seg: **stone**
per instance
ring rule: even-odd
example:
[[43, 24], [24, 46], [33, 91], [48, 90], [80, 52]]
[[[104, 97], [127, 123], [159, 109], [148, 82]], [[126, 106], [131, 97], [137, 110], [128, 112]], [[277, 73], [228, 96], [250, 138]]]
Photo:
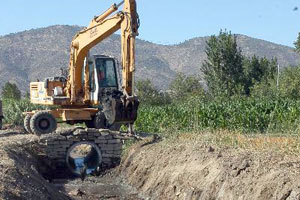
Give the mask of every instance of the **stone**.
[[107, 150], [105, 151], [109, 150], [107, 151], [111, 150], [114, 150], [114, 147], [110, 145], [108, 145], [102, 146], [104, 145], [100, 146], [100, 149], [104, 151]]
[[108, 140], [112, 139], [112, 135], [107, 135], [106, 134], [105, 139]]
[[96, 137], [98, 138], [95, 139], [100, 140], [106, 140], [105, 136], [100, 136], [102, 135]]
[[122, 153], [122, 139], [117, 138], [119, 133], [119, 132], [107, 130], [107, 129], [78, 129], [73, 131], [72, 135], [65, 136], [57, 135], [52, 135], [44, 139], [45, 145], [44, 150], [49, 159], [55, 163], [55, 167], [66, 164], [66, 155], [69, 148], [74, 144], [81, 141], [87, 141], [95, 143], [100, 149], [102, 154], [102, 163], [107, 166], [112, 166], [116, 159], [120, 160], [120, 156]]
[[72, 142], [68, 140], [63, 140], [65, 141], [59, 141], [59, 144], [71, 144]]
[[118, 150], [120, 151], [113, 151], [113, 153], [117, 155], [121, 155], [122, 154], [122, 150]]
[[113, 140], [108, 140], [108, 144], [114, 144], [121, 143], [121, 140], [119, 139], [111, 139]]
[[69, 140], [73, 142], [77, 142], [81, 141], [81, 139], [76, 137], [71, 138]]
[[67, 151], [66, 148], [57, 148], [56, 151], [59, 152], [66, 152]]
[[96, 139], [95, 142], [97, 144], [107, 144], [107, 140], [102, 140]]

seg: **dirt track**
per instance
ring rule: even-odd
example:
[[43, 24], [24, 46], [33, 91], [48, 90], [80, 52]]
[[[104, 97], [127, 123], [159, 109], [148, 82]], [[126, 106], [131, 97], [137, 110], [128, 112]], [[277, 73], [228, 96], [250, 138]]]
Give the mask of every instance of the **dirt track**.
[[300, 183], [299, 179], [300, 169], [300, 158], [268, 152], [258, 152], [233, 149], [214, 149], [214, 147], [206, 146], [198, 142], [184, 141], [164, 141], [158, 142], [150, 139], [138, 143], [131, 147], [123, 159], [121, 166], [102, 177], [89, 177], [82, 183], [80, 179], [68, 180], [54, 184], [50, 183], [43, 178], [39, 172], [43, 166], [37, 156], [39, 149], [37, 144], [38, 138], [34, 136], [1, 132], [0, 137], [0, 199], [110, 199], [234, 199], [280, 199], [285, 200], [300, 199]]

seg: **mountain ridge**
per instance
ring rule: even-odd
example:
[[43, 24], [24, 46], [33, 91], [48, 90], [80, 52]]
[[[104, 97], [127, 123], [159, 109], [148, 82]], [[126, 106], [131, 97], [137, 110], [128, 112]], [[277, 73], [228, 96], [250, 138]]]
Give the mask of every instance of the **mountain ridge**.
[[[8, 81], [17, 83], [18, 87], [24, 92], [29, 90], [29, 82], [37, 79], [42, 80], [47, 77], [51, 76], [60, 75], [60, 67], [67, 67], [69, 60], [69, 46], [73, 37], [82, 27], [78, 26], [62, 25], [56, 25], [48, 27], [28, 30], [3, 36], [0, 36], [0, 79], [1, 77], [0, 88]], [[206, 41], [209, 39], [209, 35], [205, 37], [195, 37], [178, 44], [167, 45], [157, 44], [141, 39], [137, 39], [136, 48], [137, 79], [148, 79], [152, 81], [154, 85], [162, 89], [166, 89], [171, 80], [174, 78], [177, 72], [182, 72], [188, 75], [197, 75], [201, 76], [200, 69], [202, 63], [206, 57], [205, 52]], [[238, 46], [240, 47], [244, 55], [249, 57], [256, 55], [261, 57], [265, 56], [268, 58], [276, 57], [282, 67], [299, 65], [300, 61], [300, 56], [291, 47], [280, 45], [260, 39], [251, 38], [245, 35], [236, 34]], [[99, 44], [92, 50], [91, 54], [104, 54], [116, 57], [120, 60], [120, 42], [119, 35], [114, 34]]]

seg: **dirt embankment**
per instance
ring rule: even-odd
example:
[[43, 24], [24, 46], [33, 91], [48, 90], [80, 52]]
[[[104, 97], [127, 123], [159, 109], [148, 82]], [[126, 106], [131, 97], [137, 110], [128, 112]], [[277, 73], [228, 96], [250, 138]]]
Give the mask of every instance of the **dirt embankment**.
[[[123, 158], [121, 165], [109, 175], [102, 177], [90, 177], [84, 182], [77, 180], [69, 180], [58, 187], [50, 183], [43, 178], [40, 172], [44, 170], [45, 164], [42, 164], [39, 155], [38, 137], [31, 135], [27, 135], [8, 133], [0, 133], [0, 199], [29, 199], [33, 200], [44, 199], [134, 199], [220, 199], [276, 199], [285, 200], [300, 199], [300, 157], [266, 151], [262, 152], [229, 148], [216, 148], [205, 145], [199, 141], [185, 140], [164, 140], [159, 142], [148, 139], [133, 145]], [[81, 191], [84, 195], [80, 197], [76, 194], [72, 195], [74, 191]], [[119, 174], [125, 179], [121, 181]]]
[[85, 177], [84, 181], [77, 177], [71, 176], [67, 174], [56, 173], [59, 172], [52, 169], [49, 161], [46, 157], [38, 137], [33, 135], [25, 134], [21, 131], [13, 131], [0, 131], [0, 200], [4, 199], [7, 200], [42, 200], [46, 199], [51, 200], [62, 200], [73, 199], [84, 200], [107, 199], [115, 200], [120, 199], [145, 199], [144, 197], [139, 195], [138, 191], [124, 182], [113, 170], [104, 172], [99, 176], [89, 176]]
[[140, 191], [154, 199], [242, 199], [278, 199], [283, 200], [300, 199], [300, 158], [269, 152], [260, 152], [232, 149], [226, 148], [221, 150], [206, 146], [196, 142], [176, 142], [164, 141], [157, 143], [153, 143], [148, 141], [134, 145], [123, 159], [122, 164], [119, 170], [128, 181]]
[[5, 132], [1, 131], [0, 138], [0, 199], [15, 199], [13, 200], [24, 199], [36, 200], [47, 199], [55, 199], [60, 200], [69, 199], [68, 197], [57, 189], [51, 184], [45, 180], [39, 172], [41, 167], [40, 162], [37, 157], [38, 152], [35, 151], [38, 150], [37, 146], [38, 137], [31, 135], [25, 135], [17, 134], [13, 132]]

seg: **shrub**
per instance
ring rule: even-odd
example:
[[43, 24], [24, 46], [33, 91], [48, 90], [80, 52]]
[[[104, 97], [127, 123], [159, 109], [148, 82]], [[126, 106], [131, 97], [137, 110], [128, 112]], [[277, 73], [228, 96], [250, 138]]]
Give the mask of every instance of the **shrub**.
[[16, 84], [8, 82], [2, 87], [2, 92], [1, 94], [3, 99], [7, 99], [20, 100], [21, 98], [21, 92], [16, 85]]
[[30, 100], [27, 99], [23, 99], [18, 101], [10, 99], [4, 99], [3, 102], [3, 106], [4, 122], [5, 124], [18, 125], [22, 125], [23, 123], [24, 115], [21, 113], [28, 111], [43, 109], [47, 109], [46, 108], [45, 106], [35, 105], [30, 103]]
[[150, 80], [141, 80], [136, 83], [137, 94], [139, 98], [140, 101], [145, 104], [155, 105], [159, 105], [166, 104], [170, 103], [170, 98], [168, 94], [167, 93], [158, 91], [153, 85]]

